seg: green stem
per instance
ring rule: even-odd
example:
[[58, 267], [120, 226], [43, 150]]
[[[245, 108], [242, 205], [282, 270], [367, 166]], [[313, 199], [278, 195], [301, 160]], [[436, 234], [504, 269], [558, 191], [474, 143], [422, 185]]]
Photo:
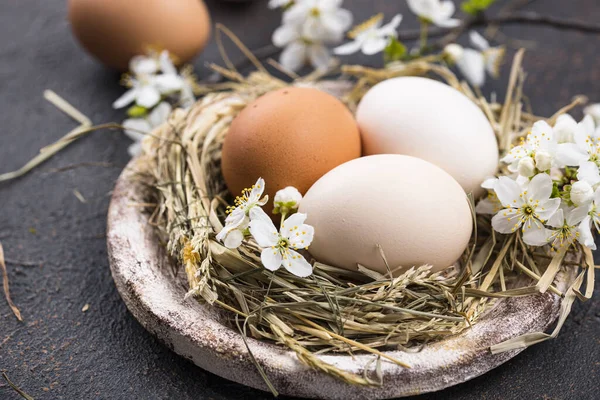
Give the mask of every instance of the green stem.
[[283, 211], [282, 210], [281, 216], [280, 227], [280, 231], [283, 226], [284, 221], [287, 215], [287, 212]]
[[428, 33], [429, 22], [424, 20], [421, 20], [420, 31], [420, 47], [421, 53], [423, 53], [427, 45]]

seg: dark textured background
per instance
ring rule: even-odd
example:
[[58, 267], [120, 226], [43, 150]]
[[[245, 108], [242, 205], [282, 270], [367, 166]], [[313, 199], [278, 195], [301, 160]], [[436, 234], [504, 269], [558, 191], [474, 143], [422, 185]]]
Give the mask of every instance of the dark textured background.
[[[20, 324], [0, 298], [0, 368], [35, 398], [46, 399], [268, 399], [269, 395], [234, 384], [199, 369], [166, 349], [134, 320], [119, 297], [110, 276], [105, 245], [105, 218], [113, 183], [127, 160], [128, 139], [117, 132], [100, 132], [81, 140], [24, 178], [0, 186], [0, 240], [5, 248], [13, 297], [26, 321]], [[97, 123], [122, 120], [123, 112], [111, 110], [110, 104], [122, 93], [117, 74], [98, 65], [76, 46], [66, 19], [66, 0], [1, 0], [0, 11], [0, 172], [18, 168], [43, 146], [49, 144], [74, 127], [74, 123], [41, 98], [43, 89], [54, 89]], [[600, 397], [600, 290], [589, 304], [576, 304], [558, 339], [531, 348], [501, 367], [477, 379], [442, 392], [418, 398], [453, 399], [592, 399]], [[547, 116], [580, 92], [600, 102], [600, 36], [523, 25], [507, 27], [503, 30], [510, 38], [527, 38], [537, 41], [537, 47], [526, 55], [525, 66], [529, 74], [526, 91], [536, 112]], [[225, 23], [253, 49], [268, 44], [280, 14], [266, 9], [266, 0], [235, 4], [214, 0], [208, 2], [214, 20]], [[600, 7], [597, 0], [538, 0], [525, 9], [593, 22], [600, 20]], [[358, 21], [382, 10], [389, 18], [398, 10], [406, 15], [401, 29], [417, 28], [415, 19], [407, 13], [404, 0], [346, 0]], [[219, 61], [214, 41], [194, 63], [201, 78], [210, 74], [203, 66], [206, 61]], [[504, 68], [504, 78], [486, 85], [484, 93], [503, 95], [508, 67]], [[0, 380], [0, 400], [19, 398]], [[88, 200], [82, 204], [72, 192], [76, 189]], [[95, 166], [77, 166], [84, 162], [103, 163]], [[56, 169], [76, 165], [65, 172]], [[81, 312], [87, 302], [90, 310]]]

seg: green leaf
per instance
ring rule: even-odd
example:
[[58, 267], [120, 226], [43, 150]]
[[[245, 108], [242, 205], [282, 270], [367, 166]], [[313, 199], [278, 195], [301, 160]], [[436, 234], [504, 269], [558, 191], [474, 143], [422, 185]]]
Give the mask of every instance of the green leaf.
[[461, 3], [461, 9], [466, 13], [472, 15], [476, 15], [484, 11], [490, 7], [496, 0], [466, 0]]
[[391, 37], [389, 42], [384, 51], [384, 61], [386, 64], [391, 62], [400, 60], [407, 54], [407, 50], [406, 46], [395, 37]]
[[149, 110], [147, 108], [137, 105], [135, 105], [130, 107], [127, 111], [127, 115], [132, 118], [139, 118], [143, 117], [147, 115]]

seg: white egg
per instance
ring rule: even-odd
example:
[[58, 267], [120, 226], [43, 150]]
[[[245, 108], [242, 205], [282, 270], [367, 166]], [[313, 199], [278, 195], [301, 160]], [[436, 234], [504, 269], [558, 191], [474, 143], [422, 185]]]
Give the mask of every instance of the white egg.
[[459, 184], [447, 173], [440, 168], [426, 161], [414, 157], [399, 155], [377, 155], [359, 158], [340, 165], [323, 176], [308, 190], [300, 205], [300, 212], [308, 214], [307, 223], [315, 227], [314, 239], [309, 249], [312, 256], [323, 263], [349, 269], [356, 269], [358, 264], [385, 274], [387, 270], [378, 246], [383, 250], [391, 269], [399, 268], [394, 275], [399, 274], [407, 268], [427, 264], [433, 265], [435, 270], [440, 270], [454, 264], [468, 245], [472, 231], [472, 215], [466, 194]]
[[498, 146], [493, 129], [485, 115], [476, 104], [463, 94], [450, 86], [431, 79], [416, 77], [400, 77], [384, 81], [376, 85], [367, 92], [358, 106], [356, 117], [361, 131], [364, 155], [383, 154], [404, 154], [420, 158], [435, 164], [443, 169], [458, 181], [466, 192], [480, 191], [480, 185], [486, 178], [495, 174], [498, 163]]

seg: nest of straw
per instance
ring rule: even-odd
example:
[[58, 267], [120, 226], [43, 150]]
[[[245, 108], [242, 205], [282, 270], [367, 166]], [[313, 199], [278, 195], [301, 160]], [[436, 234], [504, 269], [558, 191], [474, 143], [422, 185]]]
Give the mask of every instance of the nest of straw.
[[[593, 261], [591, 252], [575, 246], [555, 254], [544, 248], [529, 248], [518, 234], [507, 236], [497, 234], [491, 229], [489, 216], [474, 216], [475, 228], [471, 242], [456, 266], [439, 273], [431, 273], [428, 266], [415, 267], [398, 277], [385, 276], [366, 269], [350, 271], [314, 261], [314, 274], [307, 278], [299, 278], [282, 269], [273, 274], [261, 265], [259, 247], [252, 241], [247, 241], [237, 250], [227, 249], [214, 237], [222, 228], [232, 196], [227, 191], [220, 170], [221, 147], [231, 122], [247, 104], [267, 92], [290, 84], [273, 77], [260, 67], [246, 78], [231, 69], [218, 69], [231, 80], [219, 90], [211, 90], [189, 110], [174, 110], [168, 121], [144, 141], [144, 156], [138, 160], [137, 168], [140, 178], [149, 185], [151, 201], [158, 205], [153, 211], [151, 220], [166, 242], [169, 253], [184, 269], [189, 283], [189, 295], [208, 305], [225, 310], [226, 320], [244, 336], [277, 343], [294, 351], [301, 361], [314, 368], [353, 384], [366, 385], [379, 384], [366, 377], [353, 375], [321, 361], [316, 354], [331, 352], [370, 352], [406, 368], [402, 361], [390, 357], [383, 351], [391, 349], [417, 351], [424, 343], [439, 340], [467, 329], [499, 298], [532, 295], [549, 291], [563, 297], [559, 326], [550, 334], [538, 332], [500, 344], [490, 350], [499, 352], [529, 345], [556, 335], [575, 298], [589, 299], [593, 289]], [[429, 76], [442, 80], [466, 95], [481, 108], [494, 128], [502, 155], [540, 118], [526, 108], [522, 91], [524, 76], [521, 66], [523, 51], [515, 56], [505, 103], [489, 102], [462, 82], [445, 66], [426, 58], [390, 65], [384, 69], [371, 69], [360, 66], [342, 66], [343, 79], [352, 86], [341, 99], [353, 110], [366, 91], [379, 82], [396, 76]], [[561, 292], [552, 284], [557, 274], [563, 268], [581, 269], [578, 277], [566, 293]], [[577, 99], [548, 119], [550, 123], [560, 114], [579, 104], [581, 100]], [[579, 291], [585, 275], [587, 270], [587, 286], [584, 294]], [[317, 85], [321, 77], [311, 76], [304, 80]]]

